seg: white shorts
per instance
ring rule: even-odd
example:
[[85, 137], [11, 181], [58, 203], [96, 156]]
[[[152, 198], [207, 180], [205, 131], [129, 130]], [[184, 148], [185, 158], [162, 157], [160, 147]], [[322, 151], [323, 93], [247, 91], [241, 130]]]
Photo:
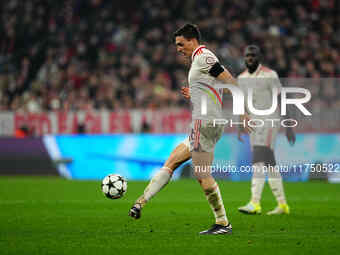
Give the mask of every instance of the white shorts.
[[214, 126], [212, 121], [204, 120], [194, 120], [196, 121], [192, 121], [191, 128], [191, 133], [189, 137], [190, 145], [190, 151], [209, 152], [213, 152], [216, 144], [221, 137], [223, 133], [224, 129], [224, 125], [218, 125]]

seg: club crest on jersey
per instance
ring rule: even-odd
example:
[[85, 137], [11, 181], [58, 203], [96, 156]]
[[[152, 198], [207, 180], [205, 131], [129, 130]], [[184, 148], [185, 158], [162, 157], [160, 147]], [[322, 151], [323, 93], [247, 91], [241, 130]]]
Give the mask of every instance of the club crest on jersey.
[[210, 65], [214, 64], [216, 61], [213, 57], [207, 57], [206, 59], [206, 63]]

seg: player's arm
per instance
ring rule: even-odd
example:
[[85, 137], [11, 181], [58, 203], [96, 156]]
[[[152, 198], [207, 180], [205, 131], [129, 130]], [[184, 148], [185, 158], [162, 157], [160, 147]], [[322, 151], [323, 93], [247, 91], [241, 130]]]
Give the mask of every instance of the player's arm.
[[[287, 127], [285, 127], [285, 131], [286, 137], [290, 145], [292, 146], [294, 145], [296, 140], [296, 136], [294, 131], [292, 127], [290, 126], [294, 124], [293, 122], [287, 121], [287, 125], [290, 125]], [[286, 111], [286, 118], [289, 119], [291, 118], [290, 107], [288, 106]], [[280, 104], [281, 100], [281, 94], [279, 94], [278, 97], [278, 106], [281, 108]]]
[[[279, 93], [278, 94], [278, 105], [281, 109], [280, 103], [281, 105], [281, 90], [282, 86], [279, 77], [275, 71], [273, 71], [272, 76], [271, 86], [277, 88]], [[285, 130], [286, 137], [290, 145], [292, 146], [294, 145], [296, 140], [296, 136], [294, 131], [292, 127], [286, 127]], [[287, 111], [286, 116], [287, 119], [290, 119], [291, 113], [290, 109], [291, 108], [287, 107]], [[289, 125], [293, 124], [294, 123], [289, 123]]]
[[[227, 69], [222, 66], [219, 62], [215, 62], [211, 67], [209, 71], [209, 74], [214, 77], [218, 80], [222, 82], [222, 83], [236, 85], [234, 86], [238, 86], [237, 81]], [[230, 93], [228, 89], [224, 89], [225, 94], [226, 93]]]
[[[211, 67], [209, 71], [209, 74], [217, 79], [223, 83], [227, 84], [231, 84], [235, 86], [238, 86], [237, 80], [233, 77], [229, 71], [221, 66], [219, 62], [215, 62]], [[249, 117], [248, 113], [244, 113], [246, 114], [240, 116], [240, 120], [243, 121], [245, 121], [246, 124], [243, 130], [243, 132], [247, 133], [251, 133], [254, 129], [248, 125]], [[224, 93], [230, 93], [228, 89], [224, 89]]]
[[225, 70], [216, 77], [219, 81], [220, 81], [227, 84], [232, 84], [236, 86], [238, 86], [237, 80], [230, 74], [230, 72], [225, 69], [223, 69]]
[[[209, 74], [217, 79], [223, 83], [227, 84], [231, 84], [235, 86], [239, 86], [237, 82], [237, 81], [227, 69], [221, 66], [219, 62], [215, 62], [211, 67], [209, 71]], [[246, 123], [245, 127], [242, 131], [246, 133], [251, 133], [254, 129], [247, 124], [250, 118], [246, 108], [246, 112], [245, 114], [240, 116], [240, 120], [245, 122]], [[224, 93], [230, 93], [229, 89], [224, 89]]]
[[220, 64], [216, 56], [211, 52], [204, 52], [206, 53], [197, 56], [198, 65], [200, 66], [201, 72], [206, 73], [210, 75], [223, 83], [227, 84], [231, 84], [237, 86], [237, 81], [227, 69]]
[[296, 136], [294, 131], [292, 127], [287, 127], [285, 128], [286, 134], [286, 136], [288, 141], [291, 146], [293, 146], [295, 144], [296, 140]]
[[239, 121], [241, 122], [245, 121], [245, 126], [238, 125], [237, 130], [237, 136], [239, 141], [243, 143], [243, 140], [241, 136], [243, 134], [248, 134], [255, 130], [254, 129], [248, 125], [248, 121], [250, 120], [249, 116], [246, 112], [246, 114], [242, 115], [239, 116]]
[[[232, 84], [236, 86], [237, 86], [237, 82], [235, 78], [226, 70], [223, 71], [223, 72], [219, 74], [216, 78], [222, 82], [228, 84]], [[181, 89], [181, 93], [184, 98], [189, 99], [190, 99], [190, 92], [188, 87], [182, 87]], [[223, 89], [224, 93], [229, 93], [231, 92], [227, 89]]]
[[[290, 145], [292, 146], [294, 145], [296, 140], [296, 136], [294, 131], [292, 127], [290, 126], [294, 124], [293, 122], [287, 121], [288, 127], [285, 127], [285, 131], [286, 137]], [[288, 119], [292, 118], [289, 116], [292, 116], [290, 109], [290, 108], [288, 105], [286, 112], [286, 118]], [[278, 97], [278, 105], [281, 109], [280, 103], [281, 105], [281, 94], [279, 94]]]
[[[223, 83], [237, 85], [237, 81], [236, 80], [230, 73], [227, 69], [220, 65], [217, 58], [212, 54], [207, 53], [199, 56], [198, 55], [199, 60], [199, 64], [203, 73], [208, 73], [219, 80]], [[182, 87], [181, 89], [181, 93], [185, 99], [190, 99], [190, 92], [188, 87]], [[228, 89], [224, 89], [224, 93], [230, 93]]]

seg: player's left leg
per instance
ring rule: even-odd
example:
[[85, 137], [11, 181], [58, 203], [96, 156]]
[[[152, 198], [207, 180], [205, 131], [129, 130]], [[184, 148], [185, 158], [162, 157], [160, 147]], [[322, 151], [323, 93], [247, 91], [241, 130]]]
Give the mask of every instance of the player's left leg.
[[191, 155], [189, 149], [185, 143], [181, 143], [174, 149], [165, 163], [161, 169], [157, 172], [148, 185], [144, 191], [144, 193], [138, 200], [137, 198], [137, 203], [140, 203], [142, 207], [154, 196], [163, 188], [165, 187], [170, 180], [173, 173], [181, 164], [191, 158]]
[[129, 216], [134, 217], [132, 218], [139, 219], [141, 216], [141, 210], [149, 200], [153, 197], [162, 189], [167, 185], [170, 180], [173, 173], [181, 164], [191, 158], [191, 154], [189, 148], [189, 142], [187, 138], [173, 150], [169, 157], [163, 166], [153, 177], [148, 185], [145, 189], [143, 194], [137, 199], [135, 203], [132, 207], [129, 212]]

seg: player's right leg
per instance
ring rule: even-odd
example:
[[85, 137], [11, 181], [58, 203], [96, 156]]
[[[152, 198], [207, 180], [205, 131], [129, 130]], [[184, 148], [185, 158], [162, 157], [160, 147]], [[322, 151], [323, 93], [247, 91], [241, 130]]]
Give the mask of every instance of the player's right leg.
[[263, 156], [257, 145], [262, 145], [265, 141], [266, 131], [270, 130], [263, 127], [256, 127], [250, 135], [249, 134], [250, 140], [250, 144], [252, 151], [252, 171], [253, 173], [251, 181], [251, 198], [249, 202], [244, 206], [237, 208], [241, 213], [252, 214], [260, 214], [262, 211], [260, 203], [263, 189], [266, 177], [264, 171], [264, 163]]
[[269, 169], [268, 174], [268, 182], [273, 194], [274, 195], [276, 199], [278, 204], [277, 207], [267, 213], [267, 215], [290, 214], [290, 209], [287, 203], [283, 185], [282, 177], [280, 172], [276, 169], [275, 168], [273, 169]]
[[218, 185], [212, 176], [209, 168], [213, 161], [213, 152], [192, 152], [192, 157], [194, 168], [194, 174], [201, 186], [204, 192], [215, 218], [215, 223], [210, 229], [200, 232], [201, 235], [232, 234], [232, 227], [227, 218], [225, 209], [220, 191]]
[[165, 187], [170, 180], [173, 173], [180, 165], [191, 158], [191, 154], [189, 148], [189, 140], [187, 137], [183, 142], [178, 145], [172, 152], [167, 160], [163, 166], [154, 176], [148, 185], [145, 189], [143, 194], [137, 199], [135, 203], [132, 207], [129, 212], [129, 216], [134, 217], [132, 218], [139, 219], [141, 216], [141, 211], [147, 202], [158, 193], [161, 189]]
[[276, 214], [289, 213], [289, 208], [286, 202], [283, 187], [282, 180], [280, 172], [270, 171], [268, 170], [274, 169], [276, 164], [275, 156], [273, 150], [276, 137], [280, 127], [273, 127], [267, 126], [265, 127], [261, 127], [255, 128], [254, 132], [250, 134], [250, 142], [252, 147], [253, 161], [253, 171], [251, 191], [251, 201], [246, 205], [238, 209], [241, 213], [254, 214], [261, 213], [261, 207], [260, 202], [265, 181], [266, 176], [265, 172], [268, 173], [268, 181], [272, 190], [272, 191], [278, 202], [278, 206], [272, 211], [266, 214]]
[[217, 127], [213, 126], [210, 122], [200, 120], [196, 120], [193, 126], [191, 137], [190, 149], [192, 152], [193, 171], [195, 176], [199, 182], [204, 192], [215, 218], [215, 224], [210, 229], [200, 232], [201, 235], [232, 234], [232, 227], [227, 218], [225, 209], [219, 187], [211, 174], [213, 160], [214, 158], [214, 151], [215, 145], [222, 135], [224, 128], [223, 126]]
[[[290, 209], [287, 203], [283, 185], [283, 182], [281, 174], [279, 170], [274, 168], [270, 168], [267, 172], [268, 176], [268, 182], [273, 194], [274, 195], [276, 199], [278, 204], [276, 208], [273, 210], [268, 212], [267, 215], [285, 214], [289, 214], [290, 213]], [[279, 128], [272, 128], [270, 147], [274, 163], [275, 163], [275, 158], [273, 149], [274, 147], [274, 143], [277, 135], [279, 131]]]
[[257, 162], [252, 165], [253, 173], [252, 179], [251, 182], [251, 198], [249, 202], [244, 206], [238, 208], [239, 211], [243, 213], [250, 214], [261, 214], [262, 211], [260, 203], [261, 198], [264, 185], [266, 176], [265, 175], [263, 167], [264, 167], [264, 163], [262, 162]]

